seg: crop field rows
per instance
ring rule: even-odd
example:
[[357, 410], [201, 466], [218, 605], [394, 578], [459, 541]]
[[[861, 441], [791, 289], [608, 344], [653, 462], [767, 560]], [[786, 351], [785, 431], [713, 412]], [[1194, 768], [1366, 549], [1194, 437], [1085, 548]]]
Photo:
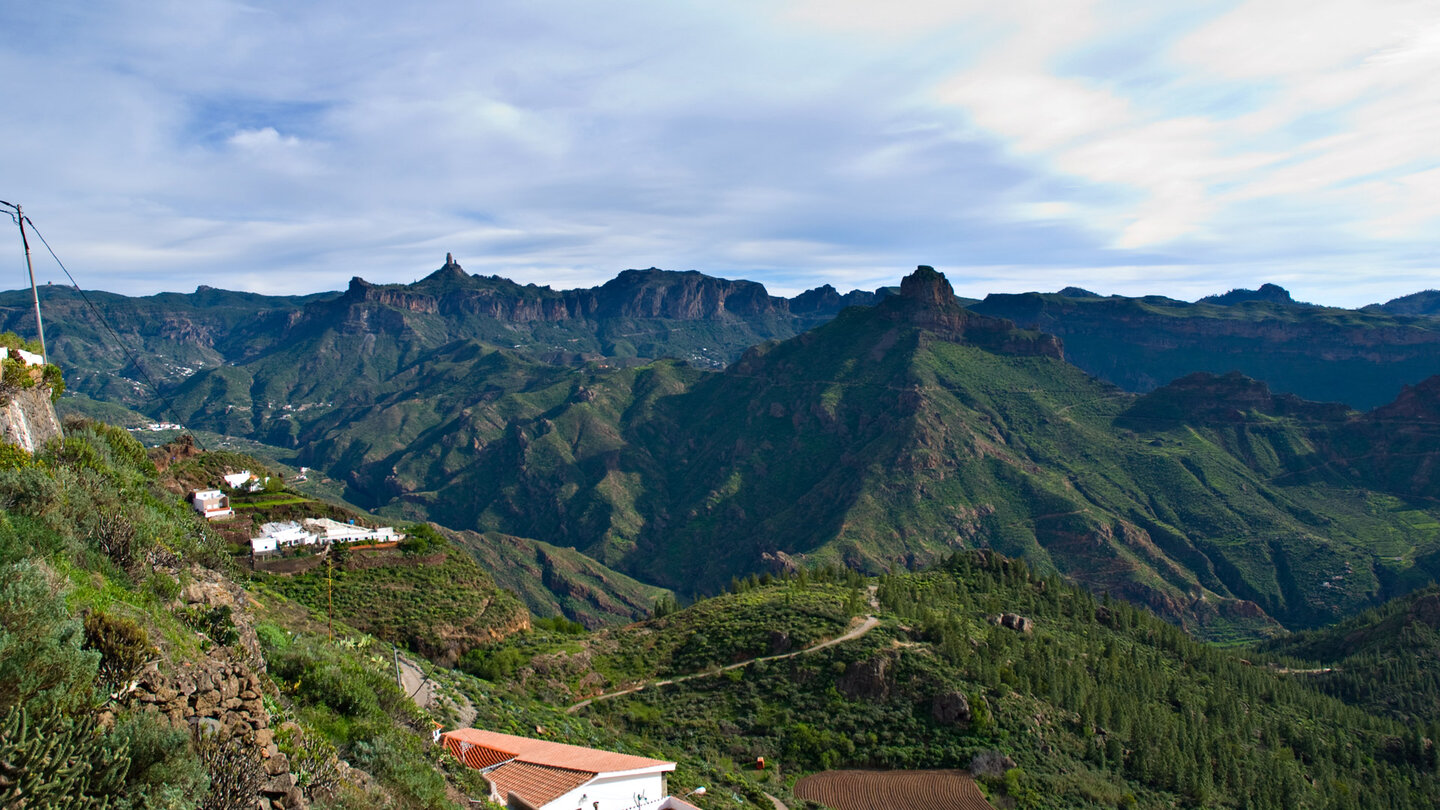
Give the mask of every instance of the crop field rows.
[[813, 774], [798, 781], [793, 789], [796, 797], [818, 802], [833, 810], [894, 810], [898, 808], [913, 808], [927, 810], [993, 810], [968, 773], [961, 770], [924, 770], [890, 771], [838, 770]]

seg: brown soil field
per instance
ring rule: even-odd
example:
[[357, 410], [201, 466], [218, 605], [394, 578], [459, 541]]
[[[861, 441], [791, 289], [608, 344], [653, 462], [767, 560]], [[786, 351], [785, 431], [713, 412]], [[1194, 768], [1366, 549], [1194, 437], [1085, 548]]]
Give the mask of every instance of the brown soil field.
[[993, 810], [967, 772], [960, 770], [869, 771], [862, 770], [842, 770], [822, 772], [805, 777], [796, 783], [793, 793], [796, 797], [818, 802], [833, 810]]

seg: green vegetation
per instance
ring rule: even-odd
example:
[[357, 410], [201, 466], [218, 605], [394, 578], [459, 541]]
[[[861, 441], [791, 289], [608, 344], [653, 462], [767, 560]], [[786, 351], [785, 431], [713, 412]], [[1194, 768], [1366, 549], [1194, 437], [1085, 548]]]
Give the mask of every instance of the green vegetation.
[[255, 578], [269, 589], [325, 614], [333, 603], [335, 617], [353, 627], [445, 663], [452, 663], [468, 649], [522, 627], [529, 621], [523, 607], [513, 594], [497, 587], [493, 579], [464, 552], [447, 544], [432, 551], [444, 556], [439, 561], [414, 557], [393, 549], [366, 551], [336, 547], [331, 553], [346, 559], [327, 565], [321, 561], [303, 574], [257, 574]]
[[[1125, 603], [1098, 600], [1056, 578], [1036, 578], [1024, 564], [985, 553], [966, 553], [931, 572], [881, 577], [879, 594], [888, 622], [860, 639], [807, 655], [756, 664], [720, 676], [683, 681], [592, 704], [583, 711], [617, 733], [639, 735], [712, 762], [768, 761], [766, 790], [784, 796], [787, 784], [804, 772], [840, 767], [891, 768], [963, 768], [1008, 756], [1014, 764], [999, 769], [990, 789], [1023, 807], [1427, 807], [1440, 796], [1435, 745], [1408, 726], [1366, 713], [1311, 690], [1305, 681], [1244, 663], [1238, 655], [1193, 641], [1177, 628]], [[1018, 613], [1034, 623], [1029, 633], [994, 622], [1000, 613]]]
[[518, 594], [532, 613], [538, 616], [562, 616], [594, 628], [642, 619], [649, 615], [665, 600], [675, 601], [669, 590], [646, 584], [610, 568], [571, 548], [564, 548], [536, 540], [497, 533], [465, 532], [447, 533], [454, 541], [470, 552], [479, 563], [492, 573], [499, 585]]
[[[11, 457], [0, 469], [0, 711], [0, 805], [165, 808], [248, 807], [267, 777], [257, 744], [237, 736], [197, 734], [136, 698], [132, 685], [140, 671], [154, 664], [166, 679], [219, 659], [238, 667], [253, 654], [244, 637], [260, 610], [269, 621], [256, 632], [272, 673], [260, 679], [273, 730], [308, 796], [326, 806], [352, 808], [383, 806], [455, 808], [453, 796], [482, 794], [474, 775], [439, 756], [429, 744], [430, 720], [393, 685], [393, 671], [373, 654], [377, 642], [343, 627], [346, 644], [323, 644], [304, 608], [275, 594], [228, 604], [180, 604], [175, 598], [198, 577], [214, 583], [217, 572], [237, 573], [220, 537], [160, 480], [143, 447], [123, 429], [71, 419], [64, 438], [32, 458]], [[367, 769], [373, 782], [344, 769], [342, 760]], [[192, 459], [197, 469], [215, 463]]]
[[1257, 645], [1255, 656], [1284, 671], [1292, 672], [1313, 688], [1378, 713], [1386, 714], [1408, 723], [1431, 740], [1440, 739], [1440, 674], [1432, 664], [1440, 657], [1440, 590], [1433, 585], [1326, 628], [1303, 632]]

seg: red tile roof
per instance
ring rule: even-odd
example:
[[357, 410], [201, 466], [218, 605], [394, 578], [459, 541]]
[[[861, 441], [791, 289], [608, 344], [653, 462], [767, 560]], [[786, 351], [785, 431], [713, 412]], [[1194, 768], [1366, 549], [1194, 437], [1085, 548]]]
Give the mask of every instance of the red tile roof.
[[[475, 729], [458, 729], [443, 734], [442, 739], [447, 748], [472, 767], [483, 768], [512, 759], [526, 763], [597, 774], [666, 766], [672, 771], [675, 763], [660, 760]], [[475, 762], [487, 762], [482, 765]]]
[[595, 776], [594, 772], [560, 768], [520, 761], [511, 761], [485, 774], [503, 801], [512, 791], [534, 807], [541, 807], [591, 780]]
[[444, 734], [441, 739], [446, 748], [459, 759], [471, 768], [482, 770], [516, 758], [516, 752], [509, 752], [481, 745], [477, 745], [448, 734]]

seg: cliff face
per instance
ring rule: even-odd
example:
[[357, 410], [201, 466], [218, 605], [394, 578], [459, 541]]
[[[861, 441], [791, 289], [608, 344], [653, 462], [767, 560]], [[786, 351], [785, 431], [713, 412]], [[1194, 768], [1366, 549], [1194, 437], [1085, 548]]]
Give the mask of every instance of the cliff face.
[[0, 441], [20, 447], [31, 453], [62, 435], [60, 423], [51, 401], [49, 388], [39, 386], [28, 389], [0, 386], [0, 398], [4, 403], [0, 408]]
[[[370, 303], [414, 312], [447, 315], [476, 315], [513, 323], [540, 322], [603, 317], [697, 320], [728, 316], [790, 316], [789, 300], [768, 295], [764, 286], [756, 282], [721, 279], [694, 272], [672, 272], [656, 269], [628, 270], [598, 288], [557, 291], [531, 285], [522, 286], [501, 278], [467, 275], [454, 260], [421, 281], [411, 286], [375, 285], [354, 277], [344, 297], [318, 306], [324, 309]], [[837, 311], [841, 297], [834, 297]]]

